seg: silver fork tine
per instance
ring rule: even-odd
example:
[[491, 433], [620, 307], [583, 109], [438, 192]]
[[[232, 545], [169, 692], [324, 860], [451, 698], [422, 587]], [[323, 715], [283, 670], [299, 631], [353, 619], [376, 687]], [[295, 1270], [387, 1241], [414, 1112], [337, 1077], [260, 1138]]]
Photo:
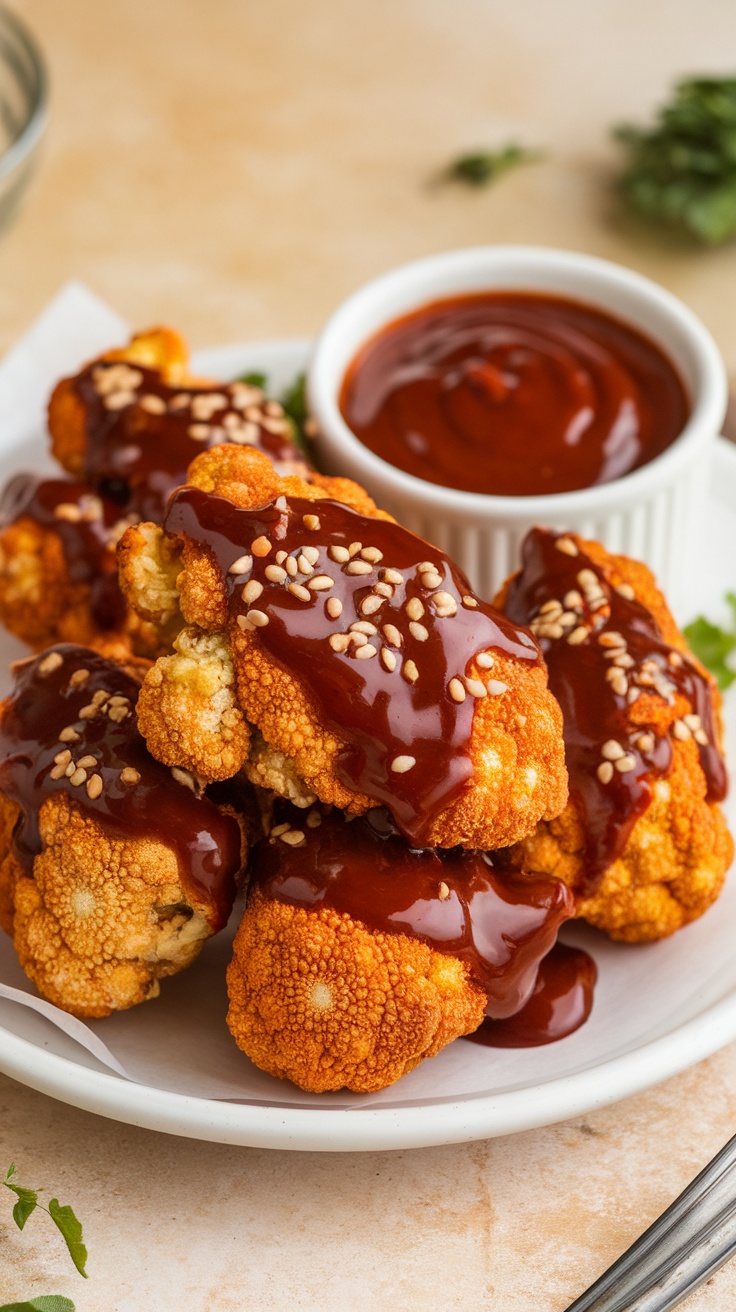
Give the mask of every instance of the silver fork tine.
[[736, 1135], [724, 1147], [671, 1205], [627, 1251], [580, 1297], [567, 1308], [565, 1312], [668, 1312], [705, 1280], [736, 1252]]

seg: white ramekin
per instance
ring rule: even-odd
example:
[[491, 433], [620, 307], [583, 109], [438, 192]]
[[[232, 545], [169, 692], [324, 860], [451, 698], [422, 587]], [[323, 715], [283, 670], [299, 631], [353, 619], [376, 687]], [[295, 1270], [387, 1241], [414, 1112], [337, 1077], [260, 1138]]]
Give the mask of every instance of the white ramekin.
[[[520, 246], [494, 246], [451, 251], [404, 265], [364, 285], [334, 312], [318, 338], [308, 373], [308, 400], [319, 430], [318, 447], [326, 470], [355, 478], [404, 525], [448, 552], [466, 572], [478, 593], [489, 598], [518, 564], [521, 541], [530, 527], [540, 524], [598, 539], [609, 549], [642, 559], [653, 569], [672, 603], [677, 606], [685, 554], [702, 510], [709, 460], [726, 411], [727, 381], [723, 363], [710, 333], [682, 302], [650, 280], [614, 263], [568, 251]], [[341, 415], [338, 402], [345, 371], [364, 342], [396, 318], [443, 297], [498, 288], [529, 289], [566, 295], [609, 311], [657, 341], [679, 369], [689, 393], [692, 410], [683, 432], [666, 450], [643, 467], [607, 484], [562, 494], [513, 497], [479, 494], [445, 488], [398, 470], [366, 448], [351, 431]]]

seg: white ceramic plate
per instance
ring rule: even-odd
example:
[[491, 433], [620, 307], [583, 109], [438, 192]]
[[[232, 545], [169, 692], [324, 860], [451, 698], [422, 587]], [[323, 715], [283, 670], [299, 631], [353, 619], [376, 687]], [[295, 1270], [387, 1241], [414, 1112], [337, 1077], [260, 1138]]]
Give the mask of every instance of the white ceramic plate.
[[[259, 1098], [234, 1101], [192, 1096], [110, 1075], [96, 1059], [47, 1022], [13, 1003], [0, 1000], [0, 1069], [25, 1084], [71, 1104], [125, 1122], [190, 1137], [236, 1144], [310, 1150], [367, 1150], [434, 1145], [504, 1134], [555, 1122], [627, 1096], [673, 1074], [736, 1039], [736, 957], [731, 949], [736, 931], [736, 880], [731, 879], [719, 903], [706, 917], [665, 943], [636, 948], [614, 945], [584, 927], [573, 927], [565, 937], [586, 944], [599, 964], [599, 982], [593, 1014], [583, 1030], [554, 1046], [504, 1054], [460, 1041], [371, 1101], [353, 1098], [349, 1106], [320, 1097], [311, 1105], [290, 1100], [289, 1087], [266, 1078]], [[721, 441], [714, 460], [708, 516], [692, 549], [689, 613], [702, 609], [717, 618], [725, 590], [736, 587], [736, 561], [731, 550], [736, 530], [736, 449]], [[197, 369], [227, 378], [248, 370], [264, 370], [277, 393], [305, 365], [307, 342], [272, 342], [203, 353], [195, 361]], [[32, 441], [0, 450], [0, 479], [20, 466], [41, 468], [48, 463], [41, 433]], [[736, 689], [727, 708], [731, 760], [736, 759]], [[0, 669], [21, 653], [19, 645], [6, 637], [0, 640]]]

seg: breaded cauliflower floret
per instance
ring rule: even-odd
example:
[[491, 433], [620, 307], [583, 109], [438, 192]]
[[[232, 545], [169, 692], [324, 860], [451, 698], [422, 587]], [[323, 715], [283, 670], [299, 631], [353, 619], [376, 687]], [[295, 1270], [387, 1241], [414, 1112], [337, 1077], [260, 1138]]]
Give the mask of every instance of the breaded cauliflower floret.
[[15, 881], [13, 937], [20, 964], [44, 998], [79, 1017], [103, 1017], [159, 995], [159, 980], [183, 970], [196, 958], [211, 930], [206, 907], [193, 905], [181, 882], [175, 852], [156, 839], [115, 838], [106, 833], [92, 818], [81, 815], [65, 796], [48, 798], [40, 810], [40, 828], [43, 850], [34, 862], [32, 877], [21, 875]]
[[[629, 685], [636, 695], [627, 708], [628, 739], [635, 747], [641, 736], [670, 740], [671, 763], [665, 775], [651, 778], [651, 800], [628, 833], [622, 849], [600, 874], [598, 885], [590, 892], [589, 840], [572, 766], [570, 802], [559, 817], [540, 824], [518, 847], [511, 858], [526, 870], [563, 879], [578, 895], [578, 914], [614, 939], [633, 943], [652, 941], [668, 936], [703, 914], [719, 895], [733, 855], [733, 843], [719, 805], [707, 797], [708, 785], [695, 738], [688, 728], [688, 718], [696, 728], [695, 708], [679, 690], [664, 696], [655, 688], [635, 682], [635, 664]], [[607, 553], [601, 545], [572, 536], [568, 539], [597, 566], [611, 586], [649, 610], [665, 643], [685, 656], [711, 688], [716, 736], [720, 733], [718, 692], [713, 680], [690, 652], [649, 569], [639, 562]], [[503, 609], [512, 579], [495, 600]], [[555, 689], [555, 669], [551, 665], [550, 683]], [[629, 675], [632, 667], [623, 665], [618, 667]], [[601, 745], [608, 734], [601, 727]]]
[[76, 641], [86, 644], [93, 640], [98, 631], [90, 613], [88, 585], [71, 581], [60, 537], [26, 517], [0, 531], [0, 623], [21, 640], [37, 650], [56, 641]]
[[229, 998], [228, 1025], [235, 1040], [257, 1066], [278, 1078], [287, 1078], [304, 1090], [318, 1092], [348, 1088], [357, 1092], [373, 1092], [390, 1085], [455, 1038], [477, 1029], [483, 1018], [487, 996], [469, 979], [465, 965], [404, 934], [373, 934], [360, 923], [327, 908], [308, 910], [265, 899], [255, 888], [238, 931], [227, 976]]
[[[181, 690], [183, 672], [193, 690], [195, 675], [189, 664], [184, 672], [177, 661], [159, 661], [146, 679], [140, 705], [142, 729], [152, 752], [168, 763], [178, 762], [206, 778], [226, 778], [225, 770], [245, 767], [253, 781], [279, 788], [279, 777], [286, 779], [285, 795], [294, 797], [293, 780], [298, 779], [304, 792], [359, 814], [376, 804], [376, 799], [350, 786], [338, 765], [350, 743], [336, 722], [327, 723], [297, 661], [275, 660], [252, 624], [243, 626], [228, 601], [228, 583], [212, 553], [197, 541], [182, 536], [182, 569], [176, 581], [181, 612], [188, 626], [178, 639], [200, 666], [199, 680], [210, 681], [212, 655], [202, 647], [201, 632], [223, 635], [216, 655], [217, 677], [229, 682], [228, 712], [236, 707], [265, 742], [250, 761], [232, 752], [226, 763], [220, 750], [220, 734], [209, 703]], [[506, 846], [529, 832], [539, 819], [559, 815], [567, 795], [559, 707], [547, 691], [544, 667], [498, 650], [473, 659], [461, 673], [475, 701], [469, 747], [473, 770], [472, 781], [435, 818], [422, 841], [447, 847], [458, 843], [483, 848]], [[201, 454], [189, 469], [190, 486], [246, 509], [260, 508], [280, 496], [313, 502], [317, 513], [325, 488], [294, 477], [280, 479], [267, 459], [257, 451], [224, 445]], [[129, 600], [143, 615], [152, 615], [149, 598], [160, 576], [162, 589], [170, 586], [156, 566], [157, 553], [146, 544], [147, 529], [129, 531], [121, 545], [124, 585]], [[417, 644], [430, 636], [426, 624], [452, 624], [453, 620], [434, 618], [430, 604], [449, 617], [458, 613], [458, 602], [440, 590], [416, 611], [417, 597], [396, 619], [406, 624], [410, 613], [424, 617], [407, 638]], [[342, 503], [372, 517], [391, 518], [368, 508], [363, 490], [341, 479]], [[397, 670], [398, 658], [389, 650], [380, 661], [395, 673], [395, 684], [418, 677], [413, 660]], [[328, 642], [348, 624], [347, 616], [337, 628], [325, 625], [325, 660], [331, 659]], [[333, 575], [316, 583], [332, 588], [337, 558], [326, 556]], [[221, 654], [227, 647], [232, 657], [232, 679]], [[432, 571], [424, 576], [439, 590], [440, 577]], [[464, 681], [453, 699], [466, 700]], [[366, 533], [365, 521], [357, 520], [355, 531]], [[376, 619], [394, 619], [398, 612], [386, 612]], [[310, 599], [309, 587], [301, 587], [300, 597]], [[258, 598], [263, 584], [249, 584]], [[439, 554], [427, 545], [427, 555]], [[441, 686], [437, 696], [448, 697]]]
[[11, 848], [13, 831], [20, 814], [20, 808], [0, 792], [0, 928], [11, 936], [13, 927], [13, 897], [16, 882], [21, 873], [21, 867], [12, 855]]

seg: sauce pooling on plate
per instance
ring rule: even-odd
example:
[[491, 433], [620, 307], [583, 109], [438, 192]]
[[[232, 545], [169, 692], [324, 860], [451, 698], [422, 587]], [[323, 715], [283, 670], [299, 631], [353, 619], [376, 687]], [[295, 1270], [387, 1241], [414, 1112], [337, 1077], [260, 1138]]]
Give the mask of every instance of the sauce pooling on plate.
[[136, 702], [140, 685], [123, 669], [87, 648], [62, 644], [14, 666], [14, 691], [4, 704], [0, 727], [0, 790], [22, 809], [13, 837], [14, 853], [27, 871], [42, 848], [38, 817], [45, 799], [62, 792], [84, 814], [89, 814], [109, 833], [136, 838], [158, 839], [178, 853], [181, 883], [193, 899], [210, 907], [215, 930], [226, 923], [235, 897], [235, 880], [241, 864], [240, 826], [232, 816], [224, 813], [206, 796], [198, 796], [149, 754], [137, 727]]
[[555, 879], [497, 872], [488, 856], [459, 849], [413, 849], [397, 836], [385, 811], [370, 811], [366, 817], [349, 822], [337, 811], [325, 816], [317, 807], [308, 814], [283, 805], [276, 810], [270, 838], [260, 842], [253, 865], [252, 880], [266, 898], [314, 909], [325, 906], [350, 916], [375, 932], [401, 934], [418, 938], [437, 951], [464, 961], [472, 979], [488, 996], [487, 1014], [497, 1017], [509, 1017], [527, 1002], [534, 988], [539, 961], [553, 946], [560, 924], [574, 914], [574, 899], [567, 887]]
[[591, 956], [582, 949], [557, 942], [540, 964], [534, 987], [528, 999], [519, 1011], [503, 1019], [495, 1019], [490, 1012], [477, 1031], [466, 1036], [470, 1041], [490, 1047], [507, 1048], [537, 1047], [558, 1041], [573, 1033], [585, 1023], [592, 1009], [594, 988], [597, 978], [597, 968]]
[[540, 663], [539, 650], [533, 638], [473, 594], [465, 577], [444, 553], [393, 522], [361, 515], [339, 502], [281, 496], [260, 509], [240, 509], [226, 499], [187, 486], [172, 495], [163, 527], [202, 545], [217, 562], [228, 590], [232, 620], [243, 630], [257, 633], [258, 645], [286, 669], [297, 670], [326, 723], [345, 744], [336, 768], [346, 785], [389, 807], [403, 835], [421, 847], [434, 818], [462, 791], [474, 773], [470, 747], [475, 699], [507, 692], [507, 684], [470, 677], [476, 655], [495, 651], [532, 665]]
[[590, 305], [542, 293], [504, 291], [462, 296], [433, 303], [392, 323], [365, 345], [348, 368], [339, 403], [345, 421], [363, 444], [392, 465], [419, 478], [454, 489], [507, 496], [559, 493], [609, 482], [649, 462], [675, 440], [687, 421], [690, 406], [678, 371], [659, 347], [635, 328]]

